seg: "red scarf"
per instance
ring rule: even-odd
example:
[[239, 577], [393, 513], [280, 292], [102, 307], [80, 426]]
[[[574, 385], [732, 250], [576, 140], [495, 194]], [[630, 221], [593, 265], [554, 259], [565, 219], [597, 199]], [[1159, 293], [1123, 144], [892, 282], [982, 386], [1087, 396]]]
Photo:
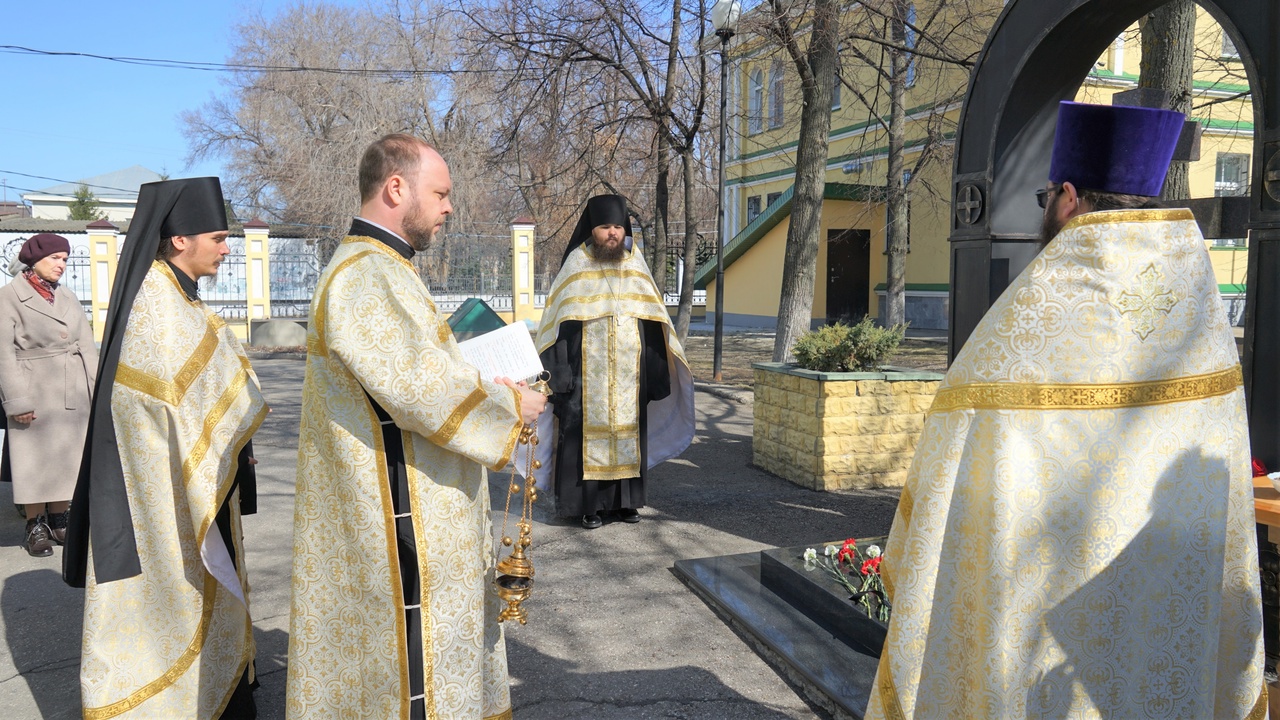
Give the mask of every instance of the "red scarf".
[[28, 269], [23, 272], [24, 276], [39, 295], [53, 305], [55, 301], [54, 293], [57, 288], [57, 283], [50, 283], [41, 278], [32, 269]]

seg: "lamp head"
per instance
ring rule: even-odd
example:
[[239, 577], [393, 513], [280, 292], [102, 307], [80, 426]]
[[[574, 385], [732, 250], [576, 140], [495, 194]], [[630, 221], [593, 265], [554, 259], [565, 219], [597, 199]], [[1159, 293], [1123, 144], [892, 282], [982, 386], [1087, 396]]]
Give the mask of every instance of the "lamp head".
[[717, 35], [724, 37], [730, 37], [735, 34], [736, 28], [741, 12], [741, 0], [718, 0], [711, 8], [711, 20]]

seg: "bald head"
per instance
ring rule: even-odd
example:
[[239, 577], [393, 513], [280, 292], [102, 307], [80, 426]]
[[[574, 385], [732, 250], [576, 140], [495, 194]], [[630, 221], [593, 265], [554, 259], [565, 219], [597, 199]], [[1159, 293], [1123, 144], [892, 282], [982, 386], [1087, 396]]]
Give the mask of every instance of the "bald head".
[[450, 198], [452, 186], [447, 164], [436, 150], [420, 139], [405, 134], [392, 134], [384, 137], [371, 145], [365, 152], [360, 165], [361, 216], [398, 234], [417, 250], [425, 250], [452, 210]]

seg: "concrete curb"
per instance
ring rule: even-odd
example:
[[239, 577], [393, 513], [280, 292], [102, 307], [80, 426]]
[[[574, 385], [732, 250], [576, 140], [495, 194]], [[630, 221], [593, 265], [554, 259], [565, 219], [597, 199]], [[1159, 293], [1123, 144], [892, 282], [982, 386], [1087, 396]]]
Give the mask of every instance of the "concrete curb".
[[246, 348], [246, 355], [251, 359], [281, 359], [306, 360], [306, 352], [294, 351], [273, 351], [255, 350], [251, 348]]
[[737, 387], [697, 382], [695, 381], [694, 386], [696, 391], [704, 392], [720, 398], [741, 404], [749, 404], [753, 403], [754, 397], [753, 391]]

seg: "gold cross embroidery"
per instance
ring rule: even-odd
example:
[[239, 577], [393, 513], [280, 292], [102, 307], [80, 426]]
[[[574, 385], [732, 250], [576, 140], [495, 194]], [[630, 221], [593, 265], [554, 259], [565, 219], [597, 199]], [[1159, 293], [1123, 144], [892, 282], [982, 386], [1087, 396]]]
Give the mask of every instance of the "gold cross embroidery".
[[1139, 283], [1136, 292], [1123, 292], [1112, 304], [1124, 315], [1128, 316], [1132, 329], [1141, 341], [1145, 341], [1149, 335], [1163, 325], [1161, 314], [1167, 316], [1179, 299], [1172, 290], [1162, 290], [1164, 275], [1152, 264], [1138, 274]]

